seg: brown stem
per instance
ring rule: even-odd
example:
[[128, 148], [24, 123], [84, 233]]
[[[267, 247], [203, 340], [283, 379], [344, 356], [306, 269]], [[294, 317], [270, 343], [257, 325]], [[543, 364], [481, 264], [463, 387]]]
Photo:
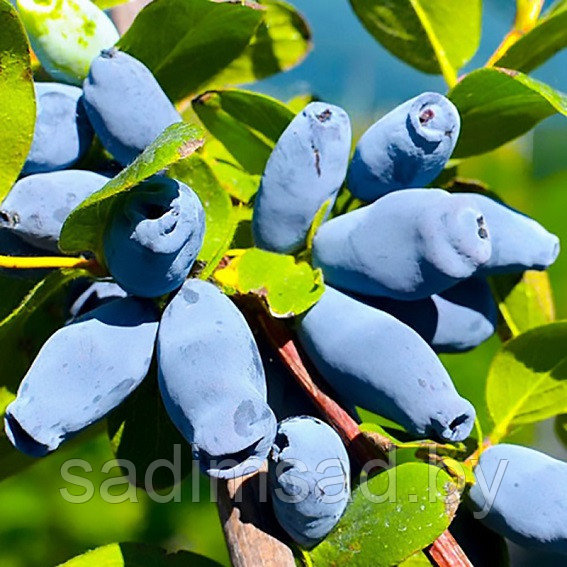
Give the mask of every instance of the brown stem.
[[242, 477], [227, 481], [219, 481], [217, 488], [217, 501], [219, 514], [223, 528], [232, 564], [235, 567], [295, 567], [292, 550], [275, 536], [269, 534], [275, 523], [272, 518], [272, 512], [267, 502], [265, 486], [266, 466], [258, 472], [246, 477]]

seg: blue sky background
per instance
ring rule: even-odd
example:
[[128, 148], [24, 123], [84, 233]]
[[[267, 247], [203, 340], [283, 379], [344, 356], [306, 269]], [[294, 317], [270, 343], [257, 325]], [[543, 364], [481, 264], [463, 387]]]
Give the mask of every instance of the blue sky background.
[[[391, 55], [367, 33], [354, 14], [347, 0], [290, 0], [306, 16], [313, 30], [315, 48], [301, 65], [289, 72], [256, 84], [255, 88], [284, 99], [301, 93], [312, 92], [321, 98], [343, 106], [353, 117], [362, 119], [379, 114], [391, 107], [426, 90], [446, 91], [445, 84], [440, 77], [425, 74], [413, 69]], [[484, 0], [485, 8], [483, 16], [483, 34], [480, 49], [468, 68], [473, 69], [482, 65], [497, 46], [513, 21], [515, 8], [515, 0]], [[567, 51], [556, 56], [553, 60], [536, 71], [534, 76], [558, 89], [567, 91]]]

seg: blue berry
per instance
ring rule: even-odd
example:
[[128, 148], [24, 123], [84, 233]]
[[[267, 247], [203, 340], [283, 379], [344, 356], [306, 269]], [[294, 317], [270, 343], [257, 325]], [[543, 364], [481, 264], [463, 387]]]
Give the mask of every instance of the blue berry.
[[129, 164], [169, 126], [183, 120], [148, 68], [135, 58], [114, 48], [102, 52], [91, 64], [90, 71], [83, 85], [85, 108], [96, 133], [104, 146], [122, 166]]
[[400, 105], [377, 122], [365, 132], [358, 142], [348, 173], [347, 185], [354, 196], [366, 201], [373, 201], [386, 194], [400, 189], [426, 187], [440, 174], [452, 153], [458, 138], [460, 127], [460, 118], [456, 107], [445, 97], [436, 93], [426, 92]]
[[498, 311], [489, 286], [485, 279], [474, 277], [463, 281], [441, 293], [421, 300], [411, 301], [402, 301], [381, 297], [368, 297], [356, 296], [360, 301], [389, 313], [413, 329], [437, 352], [461, 352], [469, 350], [479, 345], [493, 335], [496, 329]]
[[22, 175], [50, 172], [71, 167], [83, 157], [91, 145], [94, 133], [83, 106], [81, 89], [72, 86], [55, 83], [35, 83], [36, 100], [37, 108], [33, 142], [22, 171]]
[[158, 335], [158, 352], [159, 382], [165, 406], [173, 422], [188, 442], [192, 444], [195, 456], [199, 459], [202, 470], [212, 477], [231, 478], [256, 471], [266, 457], [275, 436], [276, 420], [266, 401], [266, 383], [260, 356], [252, 334], [243, 316], [230, 300], [213, 285], [205, 281], [189, 279], [164, 311]]
[[539, 548], [551, 552], [567, 554], [567, 464], [532, 449], [516, 445], [501, 444], [490, 447], [482, 453], [479, 462], [474, 471], [477, 482], [471, 489], [469, 494], [470, 502], [478, 517], [485, 525], [501, 535], [522, 546]]
[[143, 380], [150, 366], [158, 324], [158, 315], [151, 301], [132, 298], [125, 298], [108, 303], [92, 311], [54, 333], [43, 346], [21, 384], [15, 400], [6, 408], [5, 421], [6, 434], [17, 449], [32, 456], [43, 456], [58, 448], [60, 444], [103, 417], [126, 398]]
[[322, 297], [298, 322], [298, 337], [304, 349], [322, 376], [339, 395], [351, 403], [395, 421], [415, 436], [437, 438], [448, 442], [461, 441], [468, 436], [474, 423], [475, 411], [468, 401], [460, 397], [444, 367], [431, 349], [416, 332], [387, 313], [366, 305], [328, 286]]
[[186, 185], [176, 180], [160, 176], [155, 176], [141, 184], [128, 194], [115, 210], [104, 237], [104, 252], [109, 271], [121, 287], [133, 295], [145, 297], [156, 297], [179, 288], [189, 273], [203, 242], [205, 227], [204, 210], [196, 194]]
[[330, 210], [346, 174], [351, 141], [351, 128], [348, 116], [342, 108], [319, 102], [309, 103], [292, 121], [280, 137], [267, 163], [255, 201], [253, 221], [254, 240], [257, 246], [267, 250], [284, 253], [294, 252], [302, 247], [315, 215], [325, 201], [330, 200]]
[[366, 295], [390, 297], [394, 299], [409, 300], [421, 299], [443, 291], [475, 273], [479, 266], [487, 262], [491, 254], [491, 242], [482, 213], [477, 205], [466, 195], [453, 195], [438, 189], [411, 189], [391, 193], [372, 204], [335, 218], [323, 224], [315, 236], [313, 246], [313, 261], [315, 266], [321, 268], [326, 281], [336, 287]]
[[[69, 308], [69, 312], [73, 320], [104, 304], [119, 298], [123, 298], [128, 295], [122, 288], [115, 283], [110, 281], [99, 281], [93, 282], [88, 280], [87, 287], [81, 286], [82, 288], [78, 296], [76, 295]], [[76, 281], [77, 286], [82, 282]]]
[[479, 269], [482, 274], [493, 274], [515, 272], [520, 272], [526, 270], [545, 270], [557, 259], [560, 249], [559, 239], [544, 228], [536, 221], [517, 211], [484, 195], [472, 194], [467, 194], [481, 211], [489, 227], [492, 244], [492, 253], [490, 259]]
[[65, 170], [33, 175], [20, 179], [13, 187], [0, 207], [0, 227], [4, 227], [33, 246], [52, 253], [59, 253], [58, 242], [62, 226], [71, 211], [84, 200], [104, 186], [108, 181], [107, 177], [85, 170]]
[[305, 547], [312, 547], [324, 538], [335, 526], [344, 512], [350, 495], [350, 468], [347, 454], [340, 438], [328, 425], [313, 417], [301, 416], [284, 420], [278, 426], [277, 434], [269, 460], [269, 471], [270, 489], [274, 511], [278, 522], [295, 541]]

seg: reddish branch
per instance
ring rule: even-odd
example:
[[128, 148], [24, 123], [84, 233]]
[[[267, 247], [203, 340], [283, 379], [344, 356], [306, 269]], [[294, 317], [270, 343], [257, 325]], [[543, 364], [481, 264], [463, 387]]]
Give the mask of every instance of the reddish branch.
[[462, 549], [448, 530], [443, 533], [437, 539], [425, 552], [431, 562], [439, 567], [452, 567], [461, 566], [474, 567]]

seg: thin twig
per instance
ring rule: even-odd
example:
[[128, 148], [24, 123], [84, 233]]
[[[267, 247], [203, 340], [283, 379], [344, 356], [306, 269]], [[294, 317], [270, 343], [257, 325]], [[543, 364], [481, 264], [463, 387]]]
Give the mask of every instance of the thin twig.
[[433, 564], [439, 567], [474, 567], [473, 565], [457, 542], [448, 530], [445, 530], [430, 547], [425, 550], [425, 554]]
[[71, 268], [86, 269], [94, 273], [100, 272], [101, 267], [96, 260], [91, 260], [80, 257], [67, 257], [63, 256], [45, 257], [28, 257], [6, 256], [0, 255], [0, 268], [13, 269], [52, 269]]
[[517, 0], [517, 6], [515, 19], [513, 27], [504, 38], [501, 43], [489, 59], [485, 65], [487, 67], [493, 67], [519, 39], [534, 28], [537, 22], [544, 4], [544, 0]]

